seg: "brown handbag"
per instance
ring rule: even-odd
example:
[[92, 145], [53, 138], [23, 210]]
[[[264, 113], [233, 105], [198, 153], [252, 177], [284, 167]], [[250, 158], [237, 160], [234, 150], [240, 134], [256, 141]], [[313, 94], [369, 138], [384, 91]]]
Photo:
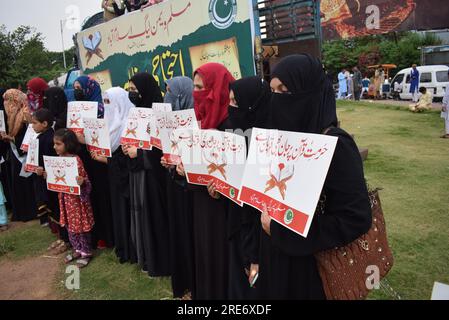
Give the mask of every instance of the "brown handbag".
[[393, 255], [388, 243], [386, 232], [386, 227], [378, 191], [378, 189], [369, 192], [372, 212], [372, 227], [368, 232], [356, 240], [346, 246], [325, 251], [315, 254], [317, 264], [326, 296], [327, 300], [356, 300], [365, 299], [371, 290], [366, 283], [370, 284], [372, 279], [368, 279], [373, 273], [369, 266], [377, 266], [379, 273], [379, 279], [383, 279], [393, 266]]

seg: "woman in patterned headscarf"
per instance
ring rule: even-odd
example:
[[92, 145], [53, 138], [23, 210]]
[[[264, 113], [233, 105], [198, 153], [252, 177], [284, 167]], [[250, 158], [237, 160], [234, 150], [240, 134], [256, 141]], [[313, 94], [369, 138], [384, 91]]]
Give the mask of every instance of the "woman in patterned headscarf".
[[98, 102], [98, 118], [103, 118], [104, 114], [104, 108], [102, 95], [101, 88], [98, 82], [91, 78], [87, 76], [79, 76], [74, 83], [74, 93], [76, 101], [85, 101]]
[[[96, 156], [89, 153], [85, 147], [80, 151], [80, 156], [85, 166], [85, 168], [91, 180], [92, 185], [91, 200], [93, 208], [95, 220], [95, 226], [93, 232], [94, 239], [97, 244], [97, 247], [103, 249], [107, 247], [113, 247], [113, 232], [111, 208], [110, 189], [107, 166], [103, 163], [93, 160]], [[79, 76], [74, 83], [74, 93], [76, 101], [83, 101], [98, 102], [98, 118], [104, 118], [104, 106], [101, 88], [98, 82], [87, 76]], [[78, 139], [84, 144], [83, 137], [78, 136]]]
[[22, 167], [26, 161], [26, 156], [20, 148], [27, 129], [26, 123], [30, 120], [27, 97], [24, 93], [16, 89], [10, 89], [3, 94], [6, 121], [8, 132], [1, 134], [2, 140], [8, 143], [9, 147], [6, 156], [9, 161], [7, 172], [7, 179], [9, 183], [9, 188], [11, 195], [11, 202], [13, 214], [12, 221], [29, 221], [36, 218], [36, 207], [32, 180], [27, 178], [31, 175], [25, 173]]

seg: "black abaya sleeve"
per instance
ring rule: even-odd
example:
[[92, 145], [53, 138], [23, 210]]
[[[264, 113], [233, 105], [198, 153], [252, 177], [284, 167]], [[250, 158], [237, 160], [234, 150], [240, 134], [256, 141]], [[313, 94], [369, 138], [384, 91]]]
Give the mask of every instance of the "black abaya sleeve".
[[260, 234], [261, 230], [260, 215], [259, 211], [249, 206], [243, 206], [242, 216], [243, 222], [241, 227], [242, 241], [242, 247], [244, 256], [246, 261], [250, 264], [259, 264], [259, 254]]
[[355, 240], [368, 231], [372, 223], [372, 216], [368, 193], [364, 178], [363, 165], [358, 149], [354, 141], [347, 133], [340, 129], [334, 128], [328, 134], [339, 138], [335, 152], [324, 186], [324, 193], [326, 197], [324, 214], [315, 216], [306, 239], [282, 226], [273, 220], [271, 224], [271, 238], [273, 243], [286, 254], [292, 256], [305, 256], [336, 247], [341, 247]]
[[144, 150], [138, 149], [137, 152], [137, 157], [133, 159], [128, 158], [128, 167], [131, 172], [135, 172], [140, 171], [144, 169]]
[[27, 126], [25, 124], [20, 131], [19, 131], [15, 137], [15, 139], [14, 143], [17, 149], [19, 156], [22, 156], [27, 154], [20, 149], [21, 146], [27, 130]]
[[53, 138], [54, 134], [52, 129], [50, 129], [39, 137], [38, 136], [39, 144], [39, 166], [44, 167], [44, 156], [55, 156], [57, 155], [55, 150], [54, 149]]

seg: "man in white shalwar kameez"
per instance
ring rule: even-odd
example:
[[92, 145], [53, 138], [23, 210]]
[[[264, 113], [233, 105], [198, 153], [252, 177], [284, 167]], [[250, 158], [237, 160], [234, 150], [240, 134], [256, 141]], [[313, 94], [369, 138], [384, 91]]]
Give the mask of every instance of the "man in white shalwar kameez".
[[[445, 134], [440, 138], [449, 138], [449, 85], [446, 89], [445, 95], [443, 99], [443, 104], [442, 108], [441, 117], [442, 118], [445, 120]], [[448, 72], [448, 77], [449, 75], [449, 70]]]

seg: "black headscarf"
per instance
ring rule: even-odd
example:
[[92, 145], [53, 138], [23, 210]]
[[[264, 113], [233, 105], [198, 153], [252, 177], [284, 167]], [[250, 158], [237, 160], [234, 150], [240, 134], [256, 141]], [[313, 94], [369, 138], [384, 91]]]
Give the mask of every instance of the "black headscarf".
[[148, 73], [142, 72], [144, 73], [138, 73], [131, 78], [130, 81], [133, 82], [142, 98], [143, 102], [141, 106], [136, 106], [138, 107], [147, 108], [151, 108], [153, 103], [156, 102], [156, 103], [163, 102], [161, 91], [156, 81], [152, 75]]
[[278, 94], [273, 93], [269, 121], [271, 128], [290, 131], [321, 134], [327, 128], [331, 126], [337, 126], [336, 102], [332, 85], [326, 77], [320, 60], [309, 55], [305, 54], [289, 56], [281, 60], [272, 72], [272, 78], [277, 78], [288, 88], [289, 93]]
[[63, 89], [58, 87], [53, 87], [46, 90], [44, 94], [43, 108], [45, 108], [51, 111], [54, 117], [55, 121], [55, 131], [62, 128], [66, 128], [67, 116], [67, 98]]
[[248, 77], [236, 81], [230, 84], [230, 90], [234, 91], [234, 96], [238, 106], [238, 108], [230, 106], [228, 120], [234, 129], [241, 129], [244, 131], [250, 128], [257, 127], [262, 128], [266, 127], [267, 117], [269, 112], [271, 92], [269, 84], [264, 80], [258, 77]]

